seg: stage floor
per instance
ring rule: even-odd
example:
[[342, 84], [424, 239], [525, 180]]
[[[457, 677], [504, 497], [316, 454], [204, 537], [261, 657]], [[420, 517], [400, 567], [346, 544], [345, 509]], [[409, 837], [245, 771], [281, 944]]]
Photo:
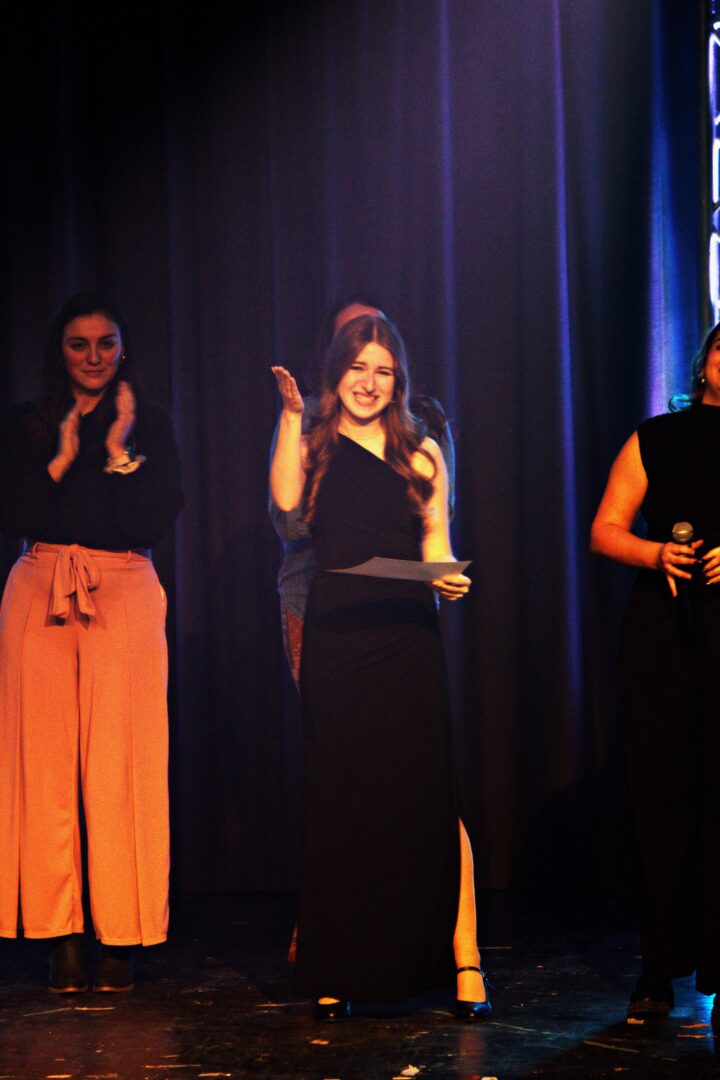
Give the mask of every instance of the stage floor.
[[315, 1024], [308, 1004], [292, 1000], [291, 969], [285, 958], [293, 921], [294, 898], [285, 894], [182, 897], [174, 903], [172, 937], [166, 946], [140, 951], [136, 990], [126, 995], [53, 996], [45, 988], [47, 946], [41, 942], [0, 941], [0, 1080], [20, 1078], [79, 1080], [184, 1080], [197, 1077], [261, 1077], [306, 1080], [390, 1080], [394, 1078], [570, 1078], [694, 1078], [720, 1076], [710, 1018], [711, 999], [695, 994], [689, 979], [676, 984], [677, 1008], [667, 1021], [629, 1025], [623, 1021], [626, 1002], [638, 970], [638, 945], [627, 903], [616, 901], [554, 899], [490, 893], [480, 897], [482, 958], [494, 985], [492, 1021], [478, 1026], [462, 1025], [452, 1018], [450, 999], [439, 997], [417, 1003], [416, 1011], [381, 1015], [364, 1010], [347, 1023]]

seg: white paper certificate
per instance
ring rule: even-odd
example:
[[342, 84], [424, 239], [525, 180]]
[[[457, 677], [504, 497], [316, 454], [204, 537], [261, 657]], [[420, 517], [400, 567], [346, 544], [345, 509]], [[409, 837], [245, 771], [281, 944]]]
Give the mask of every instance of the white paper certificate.
[[427, 562], [379, 557], [375, 557], [365, 562], [349, 568], [335, 569], [328, 572], [403, 580], [427, 582], [442, 578], [446, 574], [463, 573], [470, 564], [472, 560], [452, 562]]

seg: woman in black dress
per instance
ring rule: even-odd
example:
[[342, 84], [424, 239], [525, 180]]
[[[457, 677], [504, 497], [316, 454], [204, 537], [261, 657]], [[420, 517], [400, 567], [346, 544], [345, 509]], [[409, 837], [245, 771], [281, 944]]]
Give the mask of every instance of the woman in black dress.
[[[641, 866], [641, 928], [643, 968], [628, 1005], [628, 1016], [665, 1016], [674, 1006], [672, 979], [695, 973], [698, 991], [713, 995], [720, 985], [720, 928], [715, 910], [720, 889], [720, 692], [712, 674], [720, 649], [720, 547], [720, 330], [714, 327], [694, 363], [691, 395], [680, 402], [686, 407], [644, 421], [619, 452], [592, 527], [591, 551], [641, 569], [628, 602], [622, 630], [620, 665], [622, 714], [630, 795]], [[674, 525], [684, 522], [692, 524], [694, 540], [681, 543], [673, 541]], [[639, 512], [647, 524], [646, 539], [631, 530]]]
[[[483, 1019], [490, 1011], [477, 951], [471, 851], [459, 821], [454, 781], [445, 670], [433, 596], [426, 584], [332, 573], [380, 556], [409, 560], [453, 561], [448, 532], [446, 468], [436, 442], [419, 438], [407, 408], [408, 380], [403, 343], [394, 327], [384, 318], [364, 315], [350, 321], [336, 334], [326, 356], [321, 402], [307, 437], [302, 435], [303, 401], [288, 370], [273, 368], [284, 403], [271, 470], [271, 492], [279, 508], [290, 511], [303, 501], [319, 566], [306, 611], [300, 679], [305, 732], [304, 850], [296, 976], [297, 990], [317, 998], [316, 1016], [333, 1020], [349, 1014], [349, 1001], [398, 1001], [447, 984], [458, 967], [458, 1013], [466, 1019]], [[451, 601], [464, 596], [471, 582], [462, 574], [447, 574], [432, 583], [437, 592]]]

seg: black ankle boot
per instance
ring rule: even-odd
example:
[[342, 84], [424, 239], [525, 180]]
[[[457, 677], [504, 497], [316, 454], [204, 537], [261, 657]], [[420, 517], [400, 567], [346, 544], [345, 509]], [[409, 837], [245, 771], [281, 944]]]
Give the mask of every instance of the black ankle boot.
[[84, 936], [80, 934], [69, 934], [55, 939], [50, 958], [50, 967], [49, 988], [52, 993], [79, 993], [88, 990], [87, 975], [84, 962], [83, 951]]
[[101, 945], [99, 965], [93, 983], [93, 990], [97, 992], [122, 992], [131, 990], [134, 985], [134, 948], [130, 946], [121, 946]]

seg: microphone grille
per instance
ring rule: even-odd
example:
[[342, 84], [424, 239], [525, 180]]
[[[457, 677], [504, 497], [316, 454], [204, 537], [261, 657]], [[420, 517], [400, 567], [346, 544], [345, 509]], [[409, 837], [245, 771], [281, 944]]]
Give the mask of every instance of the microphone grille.
[[674, 524], [672, 531], [672, 538], [674, 542], [681, 544], [688, 544], [692, 542], [694, 533], [693, 526], [688, 522], [682, 521]]

